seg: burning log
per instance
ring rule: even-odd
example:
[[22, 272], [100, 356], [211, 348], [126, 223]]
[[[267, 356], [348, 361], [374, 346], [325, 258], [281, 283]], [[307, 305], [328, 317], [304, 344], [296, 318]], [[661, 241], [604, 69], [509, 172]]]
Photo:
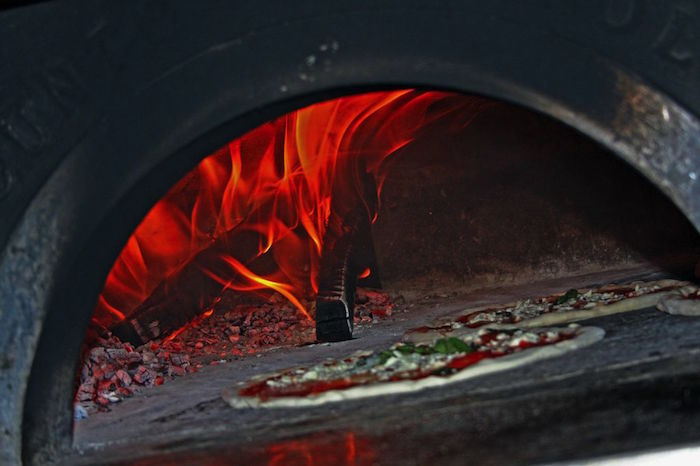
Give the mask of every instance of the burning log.
[[342, 341], [351, 339], [353, 333], [355, 298], [358, 276], [365, 269], [370, 269], [370, 275], [362, 279], [365, 285], [379, 287], [375, 253], [371, 230], [370, 218], [377, 206], [377, 193], [375, 181], [364, 169], [364, 164], [356, 163], [342, 176], [353, 176], [357, 183], [337, 183], [333, 198], [334, 202], [328, 222], [322, 250], [318, 292], [316, 302], [316, 336], [318, 341]]
[[216, 277], [231, 276], [221, 257], [229, 257], [246, 258], [240, 262], [247, 262], [253, 259], [252, 254], [257, 251], [257, 246], [262, 239], [257, 232], [233, 230], [219, 238], [208, 248], [195, 255], [182, 269], [162, 282], [146, 300], [142, 303], [124, 320], [111, 327], [112, 333], [122, 340], [138, 346], [158, 338], [164, 338], [185, 325], [195, 317], [211, 308], [220, 297], [224, 286]]
[[[225, 286], [218, 277], [231, 277], [230, 269], [221, 257], [238, 257], [244, 264], [254, 259], [258, 267], [275, 266], [264, 262], [264, 256], [255, 257], [252, 253], [258, 250], [261, 238], [257, 232], [233, 232], [221, 237], [208, 248], [195, 255], [181, 270], [162, 282], [147, 299], [132, 312], [128, 318], [112, 326], [110, 331], [121, 340], [139, 346], [156, 339], [167, 337], [207, 310], [217, 303]], [[378, 288], [379, 284], [371, 232], [366, 210], [343, 214], [335, 213], [331, 215], [324, 249], [322, 253], [317, 304], [317, 326], [318, 338], [325, 341], [338, 341], [352, 337], [354, 299], [358, 273], [365, 269], [372, 270], [370, 275], [362, 279], [363, 285]], [[344, 322], [347, 329], [342, 332], [330, 330]]]
[[356, 283], [358, 270], [353, 260], [353, 243], [357, 234], [353, 226], [339, 225], [340, 231], [334, 241], [327, 242], [322, 255], [319, 282], [319, 290], [316, 301], [316, 336], [319, 341], [342, 341], [352, 338], [353, 328]]
[[[218, 302], [225, 287], [251, 291], [251, 286], [243, 276], [249, 272], [248, 267], [254, 264], [257, 269], [268, 268], [270, 273], [279, 267], [272, 255], [262, 253], [261, 245], [266, 243], [264, 235], [254, 230], [234, 228], [217, 239], [207, 248], [199, 252], [178, 271], [167, 278], [124, 320], [111, 327], [112, 333], [122, 340], [138, 346], [153, 340], [166, 337], [181, 328], [197, 316], [211, 309]], [[373, 176], [366, 171], [362, 160], [355, 159], [343, 159], [342, 179], [333, 188], [332, 207], [326, 226], [320, 260], [319, 289], [316, 305], [317, 338], [324, 341], [338, 341], [352, 338], [355, 294], [359, 274], [367, 269], [369, 275], [362, 278], [364, 285], [379, 288], [370, 221], [377, 207], [377, 189]], [[302, 305], [282, 287], [275, 287], [271, 281], [262, 279], [264, 285], [285, 295], [308, 317]]]

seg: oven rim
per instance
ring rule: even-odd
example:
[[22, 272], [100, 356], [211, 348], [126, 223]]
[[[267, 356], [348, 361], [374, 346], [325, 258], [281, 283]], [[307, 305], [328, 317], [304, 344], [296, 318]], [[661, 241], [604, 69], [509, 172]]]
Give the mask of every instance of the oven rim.
[[[202, 157], [232, 138], [274, 117], [304, 105], [353, 92], [403, 87], [427, 88], [477, 94], [510, 102], [553, 117], [600, 143], [641, 172], [680, 208], [700, 231], [700, 187], [686, 177], [700, 169], [700, 124], [692, 113], [626, 67], [578, 44], [565, 44], [544, 59], [560, 63], [554, 87], [537, 82], [538, 76], [521, 76], [516, 68], [487, 60], [479, 63], [466, 59], [424, 61], [429, 49], [405, 53], [401, 60], [371, 59], [369, 69], [351, 71], [363, 54], [361, 49], [335, 56], [331, 71], [320, 73], [316, 80], [299, 79], [299, 60], [289, 61], [276, 73], [262, 69], [257, 77], [264, 83], [283, 83], [265, 96], [234, 96], [239, 104], [214, 118], [211, 114], [223, 104], [214, 105], [205, 116], [200, 108], [221, 98], [222, 87], [203, 90], [200, 102], [178, 112], [197, 122], [167, 141], [174, 127], [158, 128], [152, 121], [144, 121], [156, 134], [164, 134], [167, 144], [152, 144], [150, 161], [120, 194], [116, 192], [102, 218], [78, 236], [68, 222], [87, 212], [82, 199], [67, 199], [79, 173], [85, 174], [91, 149], [98, 147], [102, 136], [127, 116], [121, 111], [140, 109], [145, 116], [166, 109], [179, 80], [189, 82], [214, 65], [239, 59], [236, 46], [220, 42], [185, 60], [148, 89], [154, 94], [144, 100], [143, 93], [104, 114], [99, 124], [67, 154], [33, 200], [10, 237], [0, 259], [0, 302], [19, 317], [0, 333], [0, 348], [21, 344], [10, 369], [0, 372], [2, 386], [12, 386], [9, 409], [2, 419], [5, 445], [0, 457], [11, 462], [40, 462], [70, 447], [71, 397], [65, 367], [76, 364], [80, 340], [73, 341], [70, 335], [84, 333], [95, 298], [111, 264], [125, 240], [150, 206]], [[530, 44], [543, 44], [554, 37], [539, 31], [524, 32]], [[272, 29], [257, 37], [257, 47], [263, 47], [279, 30]], [[106, 234], [115, 215], [124, 219], [121, 230]], [[565, 80], [572, 80], [582, 95], [574, 96], [566, 91]], [[106, 235], [109, 239], [95, 262], [95, 245]], [[91, 290], [78, 297], [70, 295], [75, 285]], [[65, 333], [66, 319], [75, 319], [72, 332]], [[326, 28], [320, 28], [319, 40], [325, 40]], [[679, 162], [685, 163], [681, 172], [674, 168]], [[512, 26], [503, 22], [504, 34]], [[66, 257], [73, 251], [81, 251], [75, 257]], [[500, 44], [490, 44], [496, 53]], [[74, 309], [68, 317], [63, 309]], [[76, 204], [66, 210], [67, 202]]]

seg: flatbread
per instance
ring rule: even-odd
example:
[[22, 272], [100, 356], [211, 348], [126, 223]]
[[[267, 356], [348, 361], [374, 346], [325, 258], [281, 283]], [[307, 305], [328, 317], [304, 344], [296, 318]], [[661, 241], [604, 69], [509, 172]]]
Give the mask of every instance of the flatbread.
[[[516, 344], [510, 354], [479, 356], [481, 350], [464, 353], [456, 352], [446, 359], [448, 363], [443, 366], [450, 370], [442, 371], [434, 366], [428, 367], [429, 374], [418, 378], [414, 376], [422, 370], [413, 364], [406, 364], [403, 370], [399, 367], [393, 380], [377, 376], [375, 380], [363, 380], [362, 384], [354, 385], [347, 379], [353, 377], [352, 370], [347, 371], [346, 377], [324, 377], [323, 368], [338, 364], [356, 364], [358, 359], [378, 357], [375, 353], [357, 354], [345, 359], [332, 361], [308, 368], [290, 369], [242, 383], [224, 390], [222, 396], [227, 403], [234, 408], [283, 408], [316, 406], [324, 404], [385, 395], [416, 392], [511, 369], [561, 355], [574, 350], [588, 346], [602, 339], [605, 333], [602, 329], [595, 327], [572, 327], [561, 329], [540, 329], [531, 332], [496, 332], [496, 336], [510, 334], [510, 343]], [[550, 343], [522, 345], [529, 333], [540, 335], [566, 335], [566, 338], [554, 339]], [[290, 377], [282, 391], [288, 393], [273, 395], [277, 384], [285, 385], [284, 377]], [[481, 336], [488, 334], [494, 338], [493, 331], [483, 330]], [[326, 371], [326, 373], [344, 373], [342, 366], [339, 371]], [[405, 371], [406, 378], [401, 378], [401, 370]], [[314, 385], [321, 386], [322, 390], [314, 390]], [[298, 389], [294, 391], [294, 383], [298, 383]], [[400, 346], [395, 345], [393, 351], [397, 351]], [[266, 396], [259, 396], [264, 389]], [[477, 334], [472, 338], [480, 338]]]

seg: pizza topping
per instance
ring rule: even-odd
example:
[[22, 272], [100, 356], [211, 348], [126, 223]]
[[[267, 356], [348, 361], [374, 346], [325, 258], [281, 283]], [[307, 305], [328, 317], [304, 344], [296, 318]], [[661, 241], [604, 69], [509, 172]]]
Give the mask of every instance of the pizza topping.
[[569, 289], [566, 293], [555, 300], [555, 304], [559, 305], [567, 303], [572, 300], [576, 300], [579, 296], [579, 294], [578, 290], [574, 289]]
[[342, 390], [357, 386], [379, 383], [388, 383], [410, 380], [417, 380], [433, 376], [443, 377], [451, 375], [485, 359], [501, 357], [534, 347], [548, 345], [574, 338], [579, 334], [578, 325], [565, 328], [557, 328], [530, 330], [498, 330], [484, 329], [462, 338], [452, 337], [438, 339], [429, 344], [398, 343], [387, 349], [380, 351], [358, 353], [348, 358], [323, 362], [312, 367], [291, 369], [249, 384], [238, 390], [238, 397], [255, 397], [264, 402], [272, 398], [309, 396], [333, 390]]
[[[490, 324], [516, 324], [525, 320], [534, 318], [547, 313], [581, 310], [589, 310], [601, 305], [609, 305], [630, 298], [677, 289], [687, 286], [688, 282], [683, 282], [671, 280], [664, 280], [653, 282], [638, 282], [621, 285], [607, 285], [592, 289], [570, 289], [566, 292], [548, 297], [522, 300], [512, 305], [499, 308], [491, 308], [471, 312], [457, 318], [453, 321], [442, 325], [443, 331], [462, 327], [477, 328]], [[427, 328], [423, 333], [439, 329], [437, 327]]]

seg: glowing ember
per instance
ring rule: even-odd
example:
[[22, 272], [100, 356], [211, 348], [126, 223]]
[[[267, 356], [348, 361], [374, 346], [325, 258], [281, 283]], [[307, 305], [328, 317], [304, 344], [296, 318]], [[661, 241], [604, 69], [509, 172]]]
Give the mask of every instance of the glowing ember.
[[[120, 402], [144, 388], [165, 383], [173, 378], [195, 372], [205, 365], [217, 365], [279, 347], [294, 346], [311, 343], [315, 340], [313, 323], [306, 320], [281, 296], [266, 303], [254, 304], [242, 304], [238, 302], [235, 290], [223, 293], [222, 298], [213, 309], [204, 313], [159, 342], [150, 342], [140, 346], [133, 346], [115, 336], [96, 336], [90, 339], [91, 345], [84, 347], [76, 386], [75, 401], [75, 410], [83, 418], [97, 411], [109, 410], [111, 404]], [[393, 302], [386, 293], [360, 288], [358, 292], [358, 304], [355, 314], [355, 325], [370, 325], [379, 319], [391, 316], [397, 304], [401, 310], [402, 298], [398, 297]]]
[[[149, 212], [129, 239], [110, 272], [96, 306], [95, 320], [106, 327], [124, 319], [151, 295], [164, 280], [181, 270], [198, 253], [206, 249], [225, 234], [231, 247], [203, 268], [204, 274], [220, 284], [221, 290], [230, 289], [267, 296], [276, 292], [283, 296], [308, 318], [305, 299], [316, 293], [320, 254], [331, 206], [332, 192], [350, 196], [367, 195], [357, 184], [357, 171], [361, 166], [374, 178], [377, 198], [366, 200], [368, 218], [376, 220], [377, 202], [390, 156], [416, 138], [427, 125], [449, 114], [457, 128], [464, 127], [474, 115], [474, 99], [450, 93], [401, 90], [354, 95], [316, 104], [288, 114], [264, 125], [231, 142], [208, 157], [170, 190]], [[253, 251], [237, 252], [249, 243], [253, 244]], [[366, 278], [371, 272], [368, 268], [361, 275]]]

